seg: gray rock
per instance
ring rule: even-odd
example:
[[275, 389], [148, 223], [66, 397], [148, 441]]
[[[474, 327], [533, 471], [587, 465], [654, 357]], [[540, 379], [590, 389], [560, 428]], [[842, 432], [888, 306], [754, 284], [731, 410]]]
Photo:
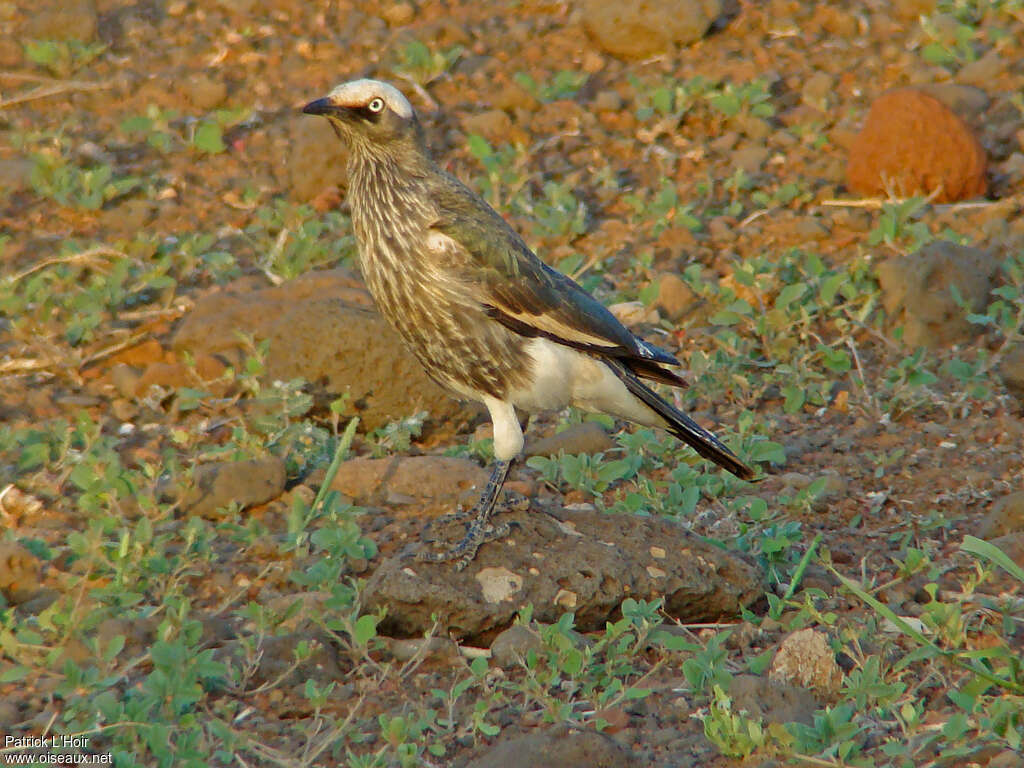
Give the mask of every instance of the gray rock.
[[1010, 349], [1000, 362], [998, 372], [1008, 390], [1024, 404], [1024, 344], [1018, 343]]
[[962, 67], [957, 75], [957, 79], [962, 82], [981, 86], [990, 85], [1012, 63], [998, 48], [993, 48], [975, 61], [967, 63]]
[[1014, 532], [1005, 534], [992, 540], [991, 543], [998, 548], [1013, 561], [1018, 565], [1024, 568], [1024, 531], [1016, 531]]
[[989, 512], [979, 523], [976, 533], [979, 538], [992, 539], [1010, 533], [1018, 532], [1024, 530], [1024, 491], [1018, 491], [1004, 496], [996, 501]]
[[283, 492], [286, 479], [286, 470], [283, 460], [277, 457], [268, 457], [264, 459], [235, 462], [218, 462], [202, 465], [194, 473], [192, 486], [186, 490], [182, 503], [185, 510], [192, 514], [202, 516], [215, 516], [218, 510], [234, 502], [243, 508], [260, 504], [274, 499]]
[[802, 688], [752, 675], [744, 674], [733, 678], [730, 683], [728, 693], [733, 700], [735, 710], [746, 710], [753, 719], [763, 719], [771, 723], [800, 722], [811, 726], [814, 712], [821, 707], [814, 695]]
[[175, 351], [215, 355], [238, 367], [244, 361], [245, 351], [239, 340], [239, 332], [270, 343], [264, 378], [268, 381], [302, 378], [323, 388], [330, 396], [348, 392], [361, 420], [361, 428], [371, 430], [426, 409], [440, 422], [456, 422], [476, 411], [461, 406], [426, 376], [418, 362], [404, 348], [398, 336], [378, 313], [361, 282], [344, 269], [310, 272], [276, 287], [251, 288], [251, 281], [239, 280], [220, 291], [202, 297], [177, 329], [171, 345]]
[[[554, 622], [566, 611], [574, 612], [580, 631], [600, 630], [628, 597], [647, 600], [663, 597], [668, 615], [687, 621], [712, 621], [724, 616], [733, 616], [764, 592], [759, 570], [743, 558], [706, 543], [670, 520], [576, 510], [538, 511], [518, 510], [499, 513], [495, 522], [513, 524], [508, 538], [483, 545], [474, 561], [460, 573], [451, 563], [419, 562], [411, 556], [431, 545], [417, 544], [408, 552], [384, 561], [370, 577], [362, 596], [367, 610], [386, 605], [388, 613], [380, 628], [381, 633], [407, 637], [421, 635], [433, 625], [432, 616], [437, 613], [447, 634], [484, 643], [511, 625], [521, 607], [532, 603], [537, 621]], [[431, 532], [446, 546], [462, 537], [464, 526], [454, 523]]]
[[565, 726], [558, 726], [545, 731], [530, 733], [501, 741], [488, 748], [487, 752], [468, 763], [466, 768], [550, 768], [555, 765], [561, 768], [617, 768], [635, 765], [635, 758], [631, 752], [607, 735], [593, 731], [574, 731]]
[[543, 642], [536, 632], [528, 627], [520, 624], [515, 624], [502, 632], [495, 638], [490, 647], [493, 661], [503, 667], [511, 667], [517, 665], [532, 650], [538, 654], [543, 647]]
[[616, 56], [627, 58], [642, 58], [669, 51], [677, 44], [689, 44], [701, 39], [722, 12], [721, 0], [665, 0], [659, 3], [648, 0], [586, 0], [583, 6], [583, 26], [603, 50]]
[[526, 457], [539, 456], [556, 456], [561, 452], [568, 454], [591, 453], [598, 453], [614, 447], [615, 442], [597, 422], [585, 422], [573, 425], [558, 433], [533, 441], [527, 441], [525, 452]]
[[951, 289], [955, 286], [971, 311], [980, 312], [986, 308], [993, 285], [993, 280], [999, 268], [999, 260], [993, 253], [977, 248], [944, 241], [932, 241], [915, 253], [891, 257], [878, 265], [877, 270], [884, 306], [893, 326], [904, 326], [904, 342], [911, 346], [941, 347], [969, 340], [979, 333], [980, 327], [967, 322], [966, 311], [955, 302]]
[[979, 87], [949, 82], [943, 83], [926, 83], [915, 86], [920, 90], [936, 98], [969, 122], [975, 121], [989, 106], [991, 101], [987, 93]]

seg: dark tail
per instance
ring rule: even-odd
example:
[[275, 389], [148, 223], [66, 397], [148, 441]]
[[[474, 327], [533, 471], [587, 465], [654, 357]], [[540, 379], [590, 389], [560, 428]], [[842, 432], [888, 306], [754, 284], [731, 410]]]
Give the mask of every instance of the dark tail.
[[712, 433], [704, 429], [686, 415], [667, 402], [647, 386], [621, 361], [606, 358], [604, 361], [623, 382], [629, 391], [653, 410], [667, 422], [666, 429], [676, 437], [690, 446], [701, 456], [715, 463], [741, 479], [750, 480], [755, 476], [754, 470], [743, 462]]

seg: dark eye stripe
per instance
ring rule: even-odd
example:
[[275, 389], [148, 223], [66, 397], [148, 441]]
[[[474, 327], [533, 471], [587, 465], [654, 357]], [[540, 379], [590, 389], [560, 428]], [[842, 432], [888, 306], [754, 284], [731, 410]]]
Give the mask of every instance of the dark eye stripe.
[[366, 106], [358, 107], [352, 109], [353, 112], [364, 119], [375, 123], [379, 121], [383, 112], [374, 112]]

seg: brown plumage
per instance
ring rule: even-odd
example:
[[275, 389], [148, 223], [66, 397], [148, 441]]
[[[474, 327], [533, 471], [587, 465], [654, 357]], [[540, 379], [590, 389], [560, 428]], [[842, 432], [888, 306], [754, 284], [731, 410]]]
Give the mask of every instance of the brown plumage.
[[358, 80], [338, 86], [328, 96], [306, 105], [304, 113], [327, 116], [339, 137], [350, 145], [349, 198], [363, 276], [380, 310], [434, 379], [458, 395], [484, 402], [494, 423], [495, 468], [465, 539], [448, 552], [428, 559], [458, 559], [460, 568], [471, 560], [480, 544], [505, 530], [488, 530], [488, 520], [512, 460], [522, 451], [523, 437], [514, 409], [543, 410], [575, 405], [650, 426], [663, 427], [706, 457], [739, 477], [750, 480], [755, 473], [714, 436], [651, 390], [641, 378], [681, 387], [685, 382], [671, 369], [680, 364], [671, 355], [636, 337], [574, 281], [543, 263], [496, 212], [460, 182], [436, 166], [426, 149], [422, 129], [410, 104], [395, 87], [375, 80]]

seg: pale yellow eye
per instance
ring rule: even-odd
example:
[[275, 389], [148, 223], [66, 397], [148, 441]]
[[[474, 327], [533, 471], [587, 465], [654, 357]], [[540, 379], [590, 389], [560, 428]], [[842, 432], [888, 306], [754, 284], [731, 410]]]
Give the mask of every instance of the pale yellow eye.
[[377, 113], [381, 112], [384, 108], [385, 104], [382, 98], [376, 97], [367, 104], [367, 108], [373, 113]]

